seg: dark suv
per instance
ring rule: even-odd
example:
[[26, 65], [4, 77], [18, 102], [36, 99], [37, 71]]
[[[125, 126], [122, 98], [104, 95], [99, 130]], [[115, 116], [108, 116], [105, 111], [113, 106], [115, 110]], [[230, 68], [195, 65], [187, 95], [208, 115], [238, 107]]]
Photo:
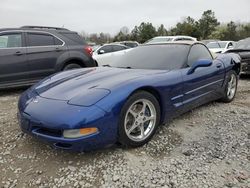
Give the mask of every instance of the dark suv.
[[63, 28], [32, 26], [23, 26], [25, 27], [10, 29], [0, 29], [0, 88], [13, 87], [28, 85], [32, 85], [41, 79], [56, 72], [77, 68], [86, 67], [93, 67], [97, 65], [92, 58], [92, 50], [76, 32], [73, 32]]

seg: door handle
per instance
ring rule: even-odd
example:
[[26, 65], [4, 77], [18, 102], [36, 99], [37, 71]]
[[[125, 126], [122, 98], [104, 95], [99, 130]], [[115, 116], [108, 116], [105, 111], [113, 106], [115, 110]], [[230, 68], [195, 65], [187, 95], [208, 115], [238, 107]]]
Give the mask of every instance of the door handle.
[[24, 54], [20, 51], [18, 51], [14, 54], [18, 56], [20, 56]]
[[216, 64], [217, 69], [218, 68], [221, 68], [223, 66], [221, 65], [223, 64], [220, 63]]

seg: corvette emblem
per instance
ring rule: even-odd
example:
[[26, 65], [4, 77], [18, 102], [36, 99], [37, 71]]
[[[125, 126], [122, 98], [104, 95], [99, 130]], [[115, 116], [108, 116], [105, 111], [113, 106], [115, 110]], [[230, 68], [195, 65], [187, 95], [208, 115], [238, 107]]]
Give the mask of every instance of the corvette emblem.
[[35, 103], [38, 103], [39, 102], [38, 99], [34, 98], [32, 101]]

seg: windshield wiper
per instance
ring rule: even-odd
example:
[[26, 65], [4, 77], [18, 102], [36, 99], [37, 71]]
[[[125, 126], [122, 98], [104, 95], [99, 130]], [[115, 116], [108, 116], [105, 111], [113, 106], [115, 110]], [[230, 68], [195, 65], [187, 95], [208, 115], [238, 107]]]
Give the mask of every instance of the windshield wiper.
[[104, 67], [112, 67], [108, 64], [104, 65], [102, 66]]

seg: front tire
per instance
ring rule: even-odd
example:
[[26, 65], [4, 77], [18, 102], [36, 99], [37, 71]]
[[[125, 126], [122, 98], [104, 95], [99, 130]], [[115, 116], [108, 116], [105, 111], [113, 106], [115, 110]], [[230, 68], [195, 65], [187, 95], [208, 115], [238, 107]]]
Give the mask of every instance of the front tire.
[[130, 147], [138, 147], [143, 145], [149, 141], [153, 136], [159, 124], [160, 120], [160, 106], [158, 101], [153, 95], [148, 92], [143, 91], [139, 91], [132, 95], [126, 102], [122, 109], [120, 117], [119, 128], [119, 141], [123, 146]]
[[223, 98], [222, 99], [223, 102], [228, 103], [234, 100], [236, 94], [238, 83], [238, 76], [235, 71], [231, 70], [233, 71], [230, 71], [229, 76], [226, 81], [227, 82], [226, 85]]

